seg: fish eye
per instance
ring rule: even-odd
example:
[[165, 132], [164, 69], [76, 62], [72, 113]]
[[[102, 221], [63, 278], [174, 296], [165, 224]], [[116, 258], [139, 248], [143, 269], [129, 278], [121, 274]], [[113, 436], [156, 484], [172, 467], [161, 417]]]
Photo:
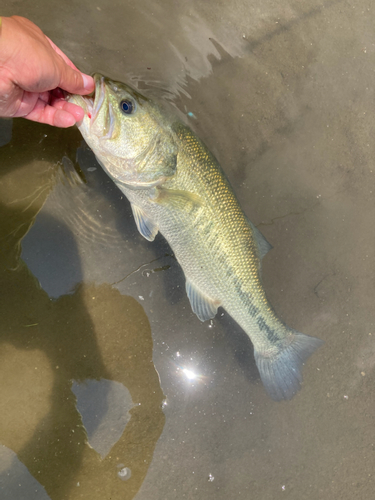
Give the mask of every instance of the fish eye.
[[124, 114], [129, 114], [133, 113], [135, 107], [133, 103], [133, 102], [128, 99], [125, 99], [120, 102], [120, 108]]

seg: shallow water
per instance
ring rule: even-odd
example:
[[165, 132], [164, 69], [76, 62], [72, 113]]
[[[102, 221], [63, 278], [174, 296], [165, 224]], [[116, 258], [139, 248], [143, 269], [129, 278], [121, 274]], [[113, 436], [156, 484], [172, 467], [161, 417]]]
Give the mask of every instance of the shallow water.
[[263, 260], [264, 287], [279, 316], [291, 327], [324, 340], [325, 345], [306, 362], [302, 391], [289, 402], [275, 403], [266, 396], [253, 361], [251, 344], [233, 321], [221, 311], [213, 322], [201, 323], [193, 314], [184, 290], [184, 277], [165, 240], [160, 236], [151, 244], [138, 234], [128, 203], [102, 171], [76, 130], [58, 130], [21, 120], [0, 121], [0, 277], [1, 283], [0, 446], [0, 499], [171, 499], [285, 498], [298, 500], [373, 498], [374, 443], [374, 256], [373, 105], [375, 54], [373, 15], [371, 2], [223, 2], [100, 2], [75, 5], [9, 1], [1, 15], [22, 14], [36, 22], [85, 72], [98, 72], [133, 83], [144, 92], [172, 103], [217, 156], [248, 215], [275, 248]]

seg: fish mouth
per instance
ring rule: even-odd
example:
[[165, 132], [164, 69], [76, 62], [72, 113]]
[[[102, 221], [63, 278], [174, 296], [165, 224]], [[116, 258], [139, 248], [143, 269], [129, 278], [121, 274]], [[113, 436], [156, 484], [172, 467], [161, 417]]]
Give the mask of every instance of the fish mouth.
[[88, 98], [89, 103], [88, 104], [90, 107], [89, 111], [91, 115], [91, 120], [93, 124], [100, 110], [104, 100], [105, 96], [105, 77], [99, 74], [94, 74], [93, 76], [95, 85], [94, 94], [93, 98]]
[[[112, 103], [105, 98], [110, 88], [107, 78], [100, 74], [93, 74], [95, 88], [92, 94], [85, 96], [72, 96], [71, 101], [81, 106], [84, 110], [89, 120], [90, 131], [104, 140], [113, 138], [115, 133], [115, 123], [116, 119]], [[104, 105], [108, 107], [107, 111], [105, 115], [106, 116], [105, 123], [100, 125], [100, 127], [96, 131], [95, 123], [103, 106]]]
[[81, 106], [90, 119], [91, 120], [96, 118], [103, 102], [105, 94], [105, 82], [104, 84], [105, 77], [99, 74], [95, 74], [93, 75], [95, 87], [93, 92], [87, 95], [67, 94], [67, 100], [77, 105]]

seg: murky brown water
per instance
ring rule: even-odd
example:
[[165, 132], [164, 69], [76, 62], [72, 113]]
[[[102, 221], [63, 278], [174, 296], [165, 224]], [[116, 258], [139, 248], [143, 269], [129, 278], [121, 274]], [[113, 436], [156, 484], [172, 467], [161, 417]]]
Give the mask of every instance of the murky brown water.
[[101, 170], [75, 130], [57, 130], [21, 120], [0, 121], [0, 499], [53, 500], [82, 498], [147, 500], [257, 498], [266, 499], [368, 499], [373, 497], [374, 443], [374, 252], [373, 105], [375, 66], [375, 31], [371, 2], [215, 2], [100, 2], [73, 5], [11, 1], [2, 7], [2, 15], [23, 14], [38, 24], [85, 72], [100, 72], [137, 85], [143, 92], [172, 102], [187, 119], [221, 162], [247, 214], [275, 247], [263, 261], [264, 286], [279, 316], [295, 329], [326, 340], [324, 345], [305, 365], [303, 390], [291, 401], [277, 404], [268, 398], [259, 380], [248, 339], [226, 314], [202, 325], [193, 314], [185, 294], [183, 275], [163, 237], [150, 244], [138, 234], [128, 203]]

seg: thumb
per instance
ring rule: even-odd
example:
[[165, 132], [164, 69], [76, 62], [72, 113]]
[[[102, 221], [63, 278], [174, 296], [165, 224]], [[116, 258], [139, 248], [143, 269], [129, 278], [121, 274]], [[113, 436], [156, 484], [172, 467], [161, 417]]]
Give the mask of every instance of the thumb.
[[60, 80], [59, 87], [71, 93], [84, 94], [91, 93], [94, 89], [95, 84], [93, 79], [91, 76], [81, 73], [59, 47], [58, 48], [50, 38], [46, 37], [47, 40], [57, 56], [58, 64], [58, 68], [60, 72]]
[[62, 61], [61, 68], [59, 87], [64, 90], [70, 93], [82, 94], [86, 94], [91, 93], [94, 89], [94, 81], [92, 77], [72, 68]]

